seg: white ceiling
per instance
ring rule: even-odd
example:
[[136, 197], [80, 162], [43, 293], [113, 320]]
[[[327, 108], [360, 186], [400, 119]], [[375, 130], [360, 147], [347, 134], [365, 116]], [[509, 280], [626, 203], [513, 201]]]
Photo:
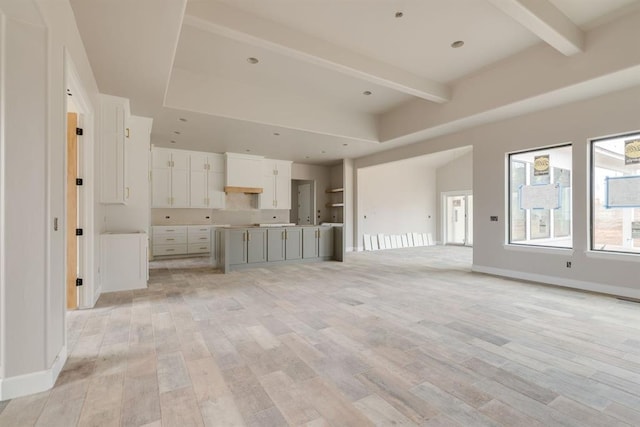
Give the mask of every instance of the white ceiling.
[[[172, 0], [70, 0], [100, 90], [104, 93], [131, 98], [132, 113], [155, 118], [151, 138], [155, 145], [218, 152], [245, 152], [308, 163], [331, 164], [343, 158], [359, 157], [508, 116], [553, 105], [579, 87], [590, 93], [623, 88], [638, 83], [634, 71], [640, 64], [637, 52], [626, 52], [624, 39], [640, 36], [640, 0], [404, 0]], [[500, 93], [499, 77], [490, 91], [481, 85], [518, 64], [525, 64], [536, 56], [543, 56], [567, 69], [598, 65], [596, 75], [579, 72], [553, 79], [538, 72], [526, 77], [530, 85], [509, 99]], [[598, 37], [621, 50], [598, 48]], [[459, 50], [449, 47], [457, 39], [466, 43]], [[248, 64], [249, 56], [260, 59], [258, 64]], [[602, 82], [611, 80], [610, 86], [602, 88]]]

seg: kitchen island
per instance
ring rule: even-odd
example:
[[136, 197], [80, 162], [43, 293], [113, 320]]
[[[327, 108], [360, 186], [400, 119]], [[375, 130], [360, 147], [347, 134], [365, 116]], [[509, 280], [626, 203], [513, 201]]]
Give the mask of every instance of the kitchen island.
[[220, 268], [223, 273], [238, 269], [265, 266], [284, 263], [328, 261], [330, 260], [343, 261], [343, 226], [306, 225], [304, 226], [234, 226], [216, 229], [215, 239], [218, 243], [218, 249], [211, 258], [212, 264]]

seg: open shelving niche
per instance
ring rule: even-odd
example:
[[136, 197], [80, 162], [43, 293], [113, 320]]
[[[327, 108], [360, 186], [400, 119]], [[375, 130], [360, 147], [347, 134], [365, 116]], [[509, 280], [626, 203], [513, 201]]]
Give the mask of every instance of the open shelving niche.
[[332, 213], [331, 215], [333, 221], [341, 222], [343, 217], [342, 209], [344, 206], [344, 200], [343, 196], [344, 192], [344, 188], [330, 188], [325, 190], [325, 194], [326, 193], [331, 195], [331, 201], [325, 204], [326, 207], [332, 209]]

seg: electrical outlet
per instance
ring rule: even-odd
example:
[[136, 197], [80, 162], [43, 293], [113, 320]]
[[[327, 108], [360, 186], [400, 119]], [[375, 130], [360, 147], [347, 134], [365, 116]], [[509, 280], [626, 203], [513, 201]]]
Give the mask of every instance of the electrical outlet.
[[566, 267], [569, 268], [573, 267], [572, 266], [572, 262], [571, 261], [567, 261], [566, 263]]
[[490, 221], [495, 222], [499, 221], [498, 220], [498, 216], [490, 216]]

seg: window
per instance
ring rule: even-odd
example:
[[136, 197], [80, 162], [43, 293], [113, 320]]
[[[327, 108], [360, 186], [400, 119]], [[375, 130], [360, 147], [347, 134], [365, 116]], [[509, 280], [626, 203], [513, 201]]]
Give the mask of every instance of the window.
[[598, 251], [620, 252], [640, 254], [640, 133], [635, 133], [591, 141], [591, 249]]
[[572, 237], [571, 220], [572, 216], [571, 201], [571, 179], [572, 157], [570, 144], [556, 147], [509, 154], [509, 243], [513, 244], [568, 248], [572, 248]]

